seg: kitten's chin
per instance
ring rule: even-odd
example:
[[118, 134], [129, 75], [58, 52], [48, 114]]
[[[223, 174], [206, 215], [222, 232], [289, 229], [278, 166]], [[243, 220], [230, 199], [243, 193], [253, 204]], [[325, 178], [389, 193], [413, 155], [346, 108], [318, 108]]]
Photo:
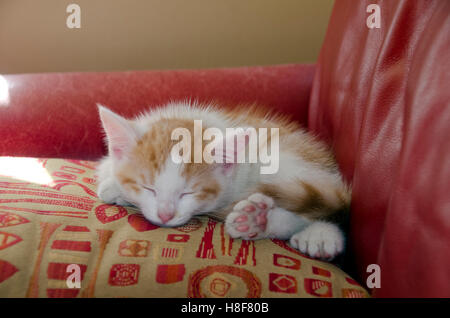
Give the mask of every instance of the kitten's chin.
[[171, 220], [165, 224], [160, 225], [163, 227], [168, 227], [170, 228], [182, 226], [186, 224], [192, 218], [188, 217], [190, 218], [183, 218], [172, 220]]
[[185, 218], [173, 219], [167, 222], [168, 223], [163, 223], [160, 221], [155, 221], [148, 217], [143, 213], [143, 215], [147, 221], [157, 226], [165, 228], [170, 228], [182, 226], [188, 222], [190, 218]]
[[151, 223], [160, 227], [167, 228], [172, 228], [182, 226], [188, 222], [188, 220], [186, 221], [178, 222], [180, 221], [173, 222], [173, 223], [169, 221], [170, 222], [164, 223], [158, 222], [154, 222], [149, 220]]

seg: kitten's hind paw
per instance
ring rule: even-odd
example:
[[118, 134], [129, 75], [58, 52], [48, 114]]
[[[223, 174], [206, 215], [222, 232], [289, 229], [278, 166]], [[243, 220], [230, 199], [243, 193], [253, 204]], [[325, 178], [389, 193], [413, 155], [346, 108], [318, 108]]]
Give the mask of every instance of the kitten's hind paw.
[[228, 234], [234, 238], [241, 238], [247, 240], [252, 240], [266, 238], [267, 215], [270, 210], [274, 207], [274, 203], [273, 199], [264, 195], [259, 193], [254, 193], [245, 200], [238, 202], [234, 207], [232, 212], [226, 217], [225, 226]]
[[337, 225], [331, 223], [321, 222], [314, 222], [303, 230], [293, 235], [290, 240], [290, 244], [301, 252], [311, 257], [328, 261], [331, 260], [339, 254], [343, 252], [345, 239], [343, 234]]

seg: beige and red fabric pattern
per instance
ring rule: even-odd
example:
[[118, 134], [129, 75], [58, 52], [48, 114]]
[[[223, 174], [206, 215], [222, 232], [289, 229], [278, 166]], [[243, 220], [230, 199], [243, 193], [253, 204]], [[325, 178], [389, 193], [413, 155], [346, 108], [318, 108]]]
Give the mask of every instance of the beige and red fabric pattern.
[[[340, 269], [331, 264], [310, 259], [287, 245], [285, 241], [273, 240], [245, 241], [232, 239], [225, 232], [223, 224], [205, 216], [192, 219], [189, 223], [177, 228], [161, 228], [146, 221], [136, 209], [104, 204], [96, 197], [95, 162], [73, 160], [0, 157], [1, 166], [0, 175], [0, 297], [368, 297], [367, 291]], [[78, 265], [80, 272], [80, 288], [68, 288], [67, 279], [71, 273], [66, 270], [72, 264]]]

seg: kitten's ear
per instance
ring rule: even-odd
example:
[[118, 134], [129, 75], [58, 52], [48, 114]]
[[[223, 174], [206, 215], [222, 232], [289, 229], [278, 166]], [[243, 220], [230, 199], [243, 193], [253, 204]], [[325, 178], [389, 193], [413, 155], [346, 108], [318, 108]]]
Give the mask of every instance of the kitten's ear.
[[[215, 162], [223, 164], [224, 172], [228, 173], [231, 168], [237, 163], [243, 163], [246, 159], [246, 147], [250, 144], [254, 145], [257, 140], [256, 130], [252, 127], [247, 127], [243, 128], [235, 128], [228, 131], [223, 139], [219, 140], [215, 139], [214, 146], [212, 153]], [[255, 151], [255, 147], [250, 147], [248, 151]]]
[[107, 137], [108, 142], [109, 154], [113, 156], [114, 158], [119, 159], [123, 158], [124, 154], [135, 144], [136, 140], [136, 134], [135, 132], [127, 120], [103, 106], [99, 104], [97, 104], [101, 121]]

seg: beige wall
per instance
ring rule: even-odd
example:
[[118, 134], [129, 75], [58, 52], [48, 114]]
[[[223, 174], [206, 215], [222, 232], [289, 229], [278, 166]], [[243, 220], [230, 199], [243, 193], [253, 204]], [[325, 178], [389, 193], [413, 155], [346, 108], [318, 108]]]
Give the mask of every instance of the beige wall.
[[[0, 0], [0, 74], [15, 73], [151, 69], [199, 68], [273, 64], [299, 62], [312, 62], [316, 60], [326, 29], [334, 0], [69, 0]], [[72, 2], [81, 6], [81, 29], [70, 29], [66, 27], [66, 6]]]

